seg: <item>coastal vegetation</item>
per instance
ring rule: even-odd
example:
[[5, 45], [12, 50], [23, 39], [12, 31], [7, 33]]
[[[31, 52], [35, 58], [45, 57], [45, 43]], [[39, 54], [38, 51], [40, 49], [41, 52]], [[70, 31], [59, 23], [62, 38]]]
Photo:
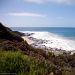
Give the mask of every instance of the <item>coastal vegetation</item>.
[[56, 56], [54, 53], [50, 52], [46, 52], [46, 50], [38, 49], [35, 48], [31, 46], [25, 41], [21, 38], [21, 33], [20, 36], [18, 32], [18, 34], [14, 32], [10, 29], [6, 27], [1, 23], [0, 24], [0, 75], [4, 75], [2, 74], [8, 75], [12, 75], [10, 74], [17, 75], [75, 75], [75, 53], [71, 55], [66, 53], [64, 53], [61, 55]]

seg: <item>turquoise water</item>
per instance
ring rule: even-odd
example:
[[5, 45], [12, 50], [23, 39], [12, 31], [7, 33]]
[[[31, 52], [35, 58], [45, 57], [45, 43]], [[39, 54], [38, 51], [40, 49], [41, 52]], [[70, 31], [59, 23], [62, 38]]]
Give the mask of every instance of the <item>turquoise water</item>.
[[13, 30], [22, 31], [37, 31], [44, 32], [42, 31], [47, 32], [54, 33], [61, 36], [73, 39], [75, 39], [75, 28], [69, 27], [9, 27]]

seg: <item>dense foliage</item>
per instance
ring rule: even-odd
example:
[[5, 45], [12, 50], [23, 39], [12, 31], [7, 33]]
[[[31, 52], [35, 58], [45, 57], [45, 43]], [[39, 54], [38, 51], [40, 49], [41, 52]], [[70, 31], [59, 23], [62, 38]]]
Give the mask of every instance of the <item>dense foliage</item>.
[[29, 57], [26, 55], [21, 54], [21, 52], [17, 52], [7, 51], [9, 52], [4, 51], [0, 51], [0, 73], [15, 73], [19, 75], [48, 75], [52, 72], [57, 74], [61, 73], [56, 65], [53, 64], [49, 62], [47, 62], [44, 60], [38, 60], [34, 58], [30, 57]]
[[[30, 46], [27, 42], [22, 40], [21, 37], [14, 33], [13, 33], [11, 29], [4, 27], [1, 23], [0, 26], [0, 73], [1, 75], [3, 74], [12, 75], [10, 74], [19, 75], [75, 75], [75, 54], [69, 55], [71, 54], [64, 53], [61, 55], [57, 55], [59, 56], [54, 55], [54, 53], [50, 52], [46, 52], [45, 50], [39, 49], [34, 48]], [[1, 28], [2, 26], [3, 28], [3, 29]]]

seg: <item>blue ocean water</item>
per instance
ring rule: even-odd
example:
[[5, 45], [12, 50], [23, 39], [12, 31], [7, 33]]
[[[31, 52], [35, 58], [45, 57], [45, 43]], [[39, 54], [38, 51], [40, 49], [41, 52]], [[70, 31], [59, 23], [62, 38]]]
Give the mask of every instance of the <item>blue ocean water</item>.
[[44, 32], [42, 31], [46, 32], [45, 31], [47, 32], [54, 33], [61, 36], [69, 38], [74, 40], [75, 38], [75, 28], [73, 27], [9, 27], [13, 30], [18, 31], [37, 31]]
[[30, 37], [34, 38], [39, 39], [38, 42], [35, 43], [38, 45], [39, 48], [39, 44], [38, 44], [40, 41], [41, 38], [43, 40], [46, 41], [48, 42], [41, 43], [40, 46], [44, 45], [49, 48], [50, 47], [51, 48], [55, 48], [64, 50], [68, 51], [69, 49], [70, 51], [75, 50], [75, 28], [69, 27], [10, 27], [12, 30], [19, 31], [26, 33], [35, 33], [32, 35], [28, 37]]

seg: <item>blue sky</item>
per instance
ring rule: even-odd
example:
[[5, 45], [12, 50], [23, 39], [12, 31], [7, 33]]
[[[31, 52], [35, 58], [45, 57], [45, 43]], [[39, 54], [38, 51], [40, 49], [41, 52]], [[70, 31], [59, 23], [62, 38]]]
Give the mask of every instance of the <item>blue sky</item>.
[[0, 0], [0, 21], [5, 25], [9, 27], [75, 27], [75, 0]]

